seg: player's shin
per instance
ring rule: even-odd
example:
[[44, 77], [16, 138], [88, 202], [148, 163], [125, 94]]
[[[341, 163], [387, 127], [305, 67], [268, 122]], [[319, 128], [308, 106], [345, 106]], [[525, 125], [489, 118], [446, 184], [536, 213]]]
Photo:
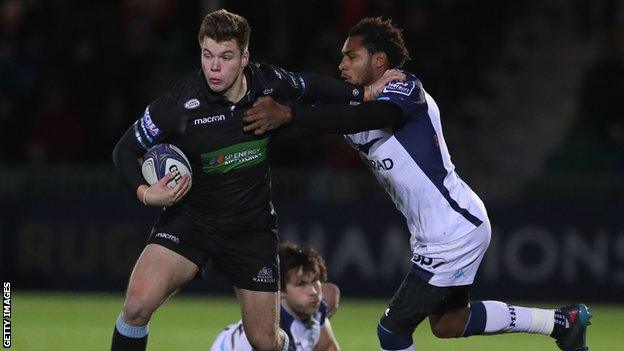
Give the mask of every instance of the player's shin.
[[555, 322], [555, 311], [551, 310], [510, 305], [499, 301], [476, 301], [470, 303], [470, 315], [463, 334], [465, 337], [473, 335], [494, 334], [520, 332], [532, 333], [548, 335], [552, 333]]
[[117, 319], [113, 335], [111, 347], [111, 351], [142, 351], [146, 350], [149, 327], [148, 325], [137, 327], [133, 327], [127, 324], [123, 319], [120, 314]]

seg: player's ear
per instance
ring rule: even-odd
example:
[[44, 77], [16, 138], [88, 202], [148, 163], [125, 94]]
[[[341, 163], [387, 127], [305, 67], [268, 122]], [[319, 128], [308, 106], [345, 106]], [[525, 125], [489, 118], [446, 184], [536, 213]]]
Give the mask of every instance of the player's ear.
[[386, 52], [380, 51], [373, 54], [373, 66], [376, 68], [380, 69], [384, 67], [384, 66], [388, 66], [388, 61]]
[[244, 68], [248, 63], [249, 61], [249, 57], [250, 55], [248, 49], [247, 48], [243, 50], [242, 56], [241, 63]]

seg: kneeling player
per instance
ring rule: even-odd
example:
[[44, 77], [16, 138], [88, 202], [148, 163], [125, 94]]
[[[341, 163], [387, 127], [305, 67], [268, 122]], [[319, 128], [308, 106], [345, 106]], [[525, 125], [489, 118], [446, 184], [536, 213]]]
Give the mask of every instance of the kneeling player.
[[[335, 338], [328, 318], [338, 308], [339, 298], [339, 290], [337, 286], [326, 282], [327, 276], [325, 261], [315, 250], [291, 244], [282, 244], [279, 252], [281, 277], [280, 282], [281, 289], [280, 294], [281, 301], [280, 326], [287, 334], [290, 340], [290, 345], [297, 351], [330, 350], [340, 350]], [[220, 333], [211, 347], [211, 351], [251, 351], [252, 349], [244, 333], [242, 322], [230, 325]]]

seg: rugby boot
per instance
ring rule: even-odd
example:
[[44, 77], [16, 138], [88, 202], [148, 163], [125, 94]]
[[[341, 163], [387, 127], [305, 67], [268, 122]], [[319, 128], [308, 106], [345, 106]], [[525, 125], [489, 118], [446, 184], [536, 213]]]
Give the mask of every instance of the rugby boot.
[[589, 313], [587, 305], [580, 304], [574, 304], [560, 308], [559, 310], [566, 320], [560, 321], [565, 323], [566, 327], [566, 332], [556, 338], [556, 343], [559, 348], [564, 351], [589, 351], [586, 340], [586, 334], [587, 326], [591, 324], [590, 320], [593, 316]]

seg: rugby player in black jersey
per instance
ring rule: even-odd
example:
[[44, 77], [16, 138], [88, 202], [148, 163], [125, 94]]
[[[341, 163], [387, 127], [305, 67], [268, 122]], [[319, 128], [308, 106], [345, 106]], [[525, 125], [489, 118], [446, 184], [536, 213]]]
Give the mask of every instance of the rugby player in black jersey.
[[[377, 82], [364, 88], [309, 73], [295, 74], [267, 64], [256, 64], [249, 61], [248, 47], [250, 28], [244, 17], [222, 10], [207, 14], [201, 25], [198, 38], [201, 49], [201, 70], [150, 104], [142, 116], [127, 131], [118, 142], [113, 153], [114, 162], [121, 175], [145, 205], [165, 206], [153, 227], [148, 241], [131, 274], [122, 311], [117, 319], [112, 342], [111, 350], [146, 350], [148, 323], [153, 312], [173, 293], [201, 272], [208, 261], [230, 281], [235, 288], [245, 330], [251, 344], [258, 350], [288, 350], [288, 339], [278, 325], [279, 297], [279, 266], [277, 262], [278, 237], [276, 230], [276, 215], [271, 202], [268, 157], [269, 145], [276, 135], [258, 136], [243, 131], [243, 115], [260, 96], [270, 96], [282, 103], [304, 96], [325, 102], [374, 99], [374, 92], [403, 74], [390, 72]], [[170, 174], [151, 186], [145, 184], [138, 161], [149, 147], [162, 142], [174, 144], [183, 150], [191, 164], [193, 172], [192, 188], [186, 175], [172, 190], [166, 187]], [[287, 135], [288, 129], [277, 133]], [[296, 136], [297, 130], [289, 130]]]

